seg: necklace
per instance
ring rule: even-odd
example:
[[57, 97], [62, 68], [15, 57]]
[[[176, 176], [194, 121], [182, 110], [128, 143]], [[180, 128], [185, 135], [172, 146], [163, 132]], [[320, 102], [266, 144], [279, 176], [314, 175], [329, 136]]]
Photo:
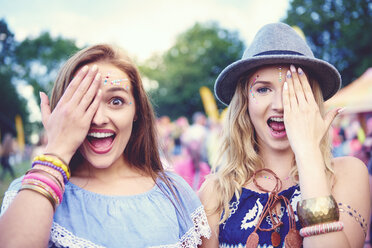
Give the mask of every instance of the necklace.
[[[298, 230], [296, 230], [295, 216], [291, 204], [288, 199], [284, 196], [278, 194], [282, 187], [282, 182], [276, 174], [272, 170], [268, 169], [262, 169], [253, 173], [253, 181], [256, 187], [262, 191], [270, 193], [269, 196], [268, 201], [265, 205], [253, 232], [249, 235], [246, 244], [246, 248], [257, 248], [259, 241], [259, 235], [256, 233], [259, 231], [266, 231], [270, 232], [273, 231], [271, 235], [271, 242], [274, 247], [278, 247], [281, 242], [281, 238], [279, 234], [275, 230], [280, 226], [284, 223], [279, 219], [274, 217], [279, 215], [275, 210], [275, 205], [281, 201], [285, 204], [288, 213], [289, 231], [286, 235], [284, 241], [285, 247], [292, 248], [300, 248], [302, 245], [302, 239], [300, 235]], [[275, 182], [275, 186], [273, 190], [267, 190], [259, 185], [256, 179], [257, 174], [264, 171], [273, 175], [273, 179]], [[271, 218], [272, 227], [267, 229], [260, 227], [262, 222], [267, 215]]]
[[[264, 175], [259, 178], [262, 178], [272, 180], [277, 180], [275, 178], [265, 175]], [[285, 177], [287, 178], [281, 179], [282, 181], [286, 181], [290, 179], [292, 177], [290, 176]]]

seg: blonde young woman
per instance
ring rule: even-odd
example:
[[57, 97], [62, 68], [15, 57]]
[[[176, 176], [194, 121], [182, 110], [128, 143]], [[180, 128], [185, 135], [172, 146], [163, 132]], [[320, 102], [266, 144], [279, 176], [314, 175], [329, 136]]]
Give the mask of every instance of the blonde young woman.
[[67, 61], [59, 73], [52, 94], [50, 104], [47, 95], [41, 92], [41, 111], [48, 142], [44, 150], [44, 154], [35, 158], [31, 168], [26, 175], [14, 181], [10, 186], [4, 197], [0, 220], [0, 247], [136, 247], [195, 247], [201, 243], [201, 236], [208, 237], [210, 233], [204, 210], [197, 196], [183, 179], [173, 173], [165, 172], [160, 161], [155, 128], [155, 119], [153, 111], [143, 87], [140, 76], [134, 64], [117, 48], [107, 45], [96, 45], [80, 51]]
[[351, 157], [332, 158], [327, 134], [332, 121], [337, 115], [339, 109], [324, 113], [323, 101], [328, 99], [337, 92], [341, 84], [340, 76], [337, 70], [327, 62], [315, 58], [305, 41], [288, 25], [281, 23], [265, 25], [257, 34], [251, 45], [245, 52], [242, 59], [228, 66], [219, 76], [215, 85], [215, 94], [220, 101], [228, 106], [221, 154], [219, 165], [206, 181], [200, 191], [200, 198], [206, 209], [209, 223], [212, 230], [211, 238], [202, 243], [202, 247], [310, 247], [362, 247], [370, 214], [370, 196], [368, 192], [368, 174], [365, 165], [358, 159]]

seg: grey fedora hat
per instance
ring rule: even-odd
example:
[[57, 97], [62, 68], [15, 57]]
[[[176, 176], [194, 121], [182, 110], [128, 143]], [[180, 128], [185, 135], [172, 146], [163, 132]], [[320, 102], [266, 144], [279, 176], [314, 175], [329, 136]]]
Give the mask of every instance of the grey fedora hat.
[[292, 64], [296, 66], [301, 66], [304, 70], [312, 75], [319, 82], [323, 95], [324, 100], [327, 100], [337, 92], [341, 86], [341, 76], [335, 67], [326, 61], [315, 58], [311, 50], [304, 39], [292, 28], [286, 24], [282, 23], [272, 23], [264, 26], [259, 30], [251, 44], [245, 51], [241, 59], [227, 66], [219, 75], [215, 83], [214, 89], [217, 99], [226, 105], [229, 104], [235, 92], [238, 79], [249, 71], [261, 66], [279, 64]]

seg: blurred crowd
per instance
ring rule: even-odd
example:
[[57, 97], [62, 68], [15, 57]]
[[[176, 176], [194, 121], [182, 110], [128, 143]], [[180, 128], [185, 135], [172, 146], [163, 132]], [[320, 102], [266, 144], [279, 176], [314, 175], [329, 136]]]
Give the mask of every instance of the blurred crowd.
[[366, 165], [372, 166], [371, 154], [372, 156], [372, 114], [348, 114], [336, 119], [332, 126], [332, 139], [333, 155], [334, 157], [345, 156], [353, 156], [358, 158], [362, 160]]
[[162, 160], [168, 170], [174, 171], [184, 178], [194, 190], [198, 190], [205, 179], [205, 176], [209, 174], [211, 166], [215, 164], [218, 146], [218, 141], [221, 130], [221, 123], [208, 118], [202, 112], [195, 112], [192, 117], [191, 124], [186, 117], [182, 116], [173, 121], [172, 122], [168, 116], [163, 116], [158, 118], [157, 122], [161, 147], [161, 152]]
[[[182, 116], [173, 121], [167, 116], [162, 116], [157, 119], [157, 126], [158, 126], [162, 160], [166, 169], [174, 171], [184, 178], [195, 191], [199, 189], [205, 178], [210, 172], [211, 168], [216, 162], [218, 153], [219, 139], [222, 127], [221, 122], [215, 121], [201, 112], [195, 112], [190, 122], [186, 117]], [[331, 129], [333, 153], [333, 157], [346, 156], [354, 156], [360, 159], [368, 166], [372, 174], [372, 114], [358, 115], [352, 115], [348, 114], [337, 118], [333, 124]], [[0, 147], [1, 163], [0, 181], [8, 174], [13, 178], [16, 178], [14, 167], [23, 161], [29, 161], [35, 156], [42, 153], [43, 149], [46, 144], [46, 137], [42, 132], [39, 136], [39, 142], [33, 146], [26, 146], [22, 153], [18, 146], [16, 138], [11, 133], [6, 133], [2, 138], [2, 142]]]

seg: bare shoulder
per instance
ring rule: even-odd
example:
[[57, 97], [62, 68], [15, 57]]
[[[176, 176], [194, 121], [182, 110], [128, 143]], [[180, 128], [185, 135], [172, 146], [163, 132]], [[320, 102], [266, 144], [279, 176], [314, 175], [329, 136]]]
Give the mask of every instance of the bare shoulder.
[[217, 178], [214, 174], [210, 174], [202, 185], [199, 191], [198, 190], [198, 195], [202, 203], [206, 209], [212, 209], [216, 207], [217, 203], [217, 196], [216, 198], [217, 193], [216, 189], [217, 183]]
[[333, 159], [333, 166], [335, 174], [335, 180], [332, 188], [333, 194], [340, 207], [340, 219], [344, 224], [344, 231], [352, 247], [361, 247], [364, 241], [366, 222], [361, 220], [368, 220], [370, 216], [370, 206], [371, 198], [369, 190], [369, 180], [367, 167], [362, 161], [354, 157], [342, 157]]
[[335, 172], [335, 176], [337, 181], [341, 180], [346, 181], [352, 181], [364, 178], [368, 180], [368, 171], [366, 166], [360, 159], [350, 156], [346, 156], [344, 157], [339, 157], [335, 158], [332, 160], [333, 166]]
[[354, 157], [349, 156], [345, 157], [333, 158], [333, 167], [334, 171], [335, 179], [333, 186], [333, 192], [341, 198], [352, 199], [356, 197], [358, 198], [357, 195], [362, 196], [369, 195], [369, 182], [368, 171], [366, 165], [362, 161]]
[[217, 209], [218, 207], [218, 197], [217, 199], [218, 193], [218, 180], [216, 175], [212, 174], [207, 177], [207, 178], [201, 187], [198, 193], [200, 199], [206, 211], [208, 223], [211, 229], [211, 237], [208, 239], [203, 238], [202, 245], [198, 246], [200, 248], [215, 247], [219, 246], [218, 236], [219, 232], [219, 222], [221, 214]]

